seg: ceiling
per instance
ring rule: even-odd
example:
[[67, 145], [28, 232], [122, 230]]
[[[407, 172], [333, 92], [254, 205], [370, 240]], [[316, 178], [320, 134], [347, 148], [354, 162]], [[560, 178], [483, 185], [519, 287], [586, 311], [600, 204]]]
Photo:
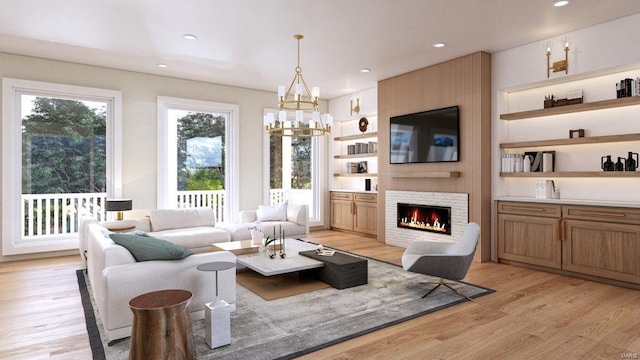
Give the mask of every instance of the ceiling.
[[[549, 38], [560, 37], [575, 30], [640, 12], [640, 0], [572, 0], [566, 7], [554, 8], [551, 0], [217, 0], [55, 0], [0, 0], [0, 51], [243, 87], [276, 92], [277, 85], [287, 85], [292, 81], [296, 64], [296, 42], [292, 35], [299, 33], [305, 36], [301, 43], [300, 63], [308, 86], [320, 86], [321, 98], [328, 99], [376, 86], [377, 81], [478, 51], [493, 53]], [[182, 34], [195, 34], [198, 40], [184, 40]], [[431, 45], [443, 41], [447, 46], [437, 49]], [[370, 73], [360, 73], [361, 68], [370, 68]], [[169, 67], [158, 68], [161, 63]]]

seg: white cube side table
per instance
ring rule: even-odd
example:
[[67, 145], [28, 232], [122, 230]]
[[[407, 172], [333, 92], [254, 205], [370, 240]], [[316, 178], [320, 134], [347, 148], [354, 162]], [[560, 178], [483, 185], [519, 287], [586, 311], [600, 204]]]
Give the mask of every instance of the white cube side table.
[[230, 262], [210, 262], [212, 263], [199, 264], [196, 268], [201, 271], [215, 271], [216, 300], [214, 302], [205, 304], [205, 340], [211, 349], [231, 344], [230, 325], [230, 305], [225, 301], [218, 298], [218, 272], [224, 270], [234, 268], [237, 264]]
[[231, 344], [230, 323], [230, 306], [225, 300], [218, 300], [215, 302], [205, 304], [205, 339], [210, 348], [212, 349]]

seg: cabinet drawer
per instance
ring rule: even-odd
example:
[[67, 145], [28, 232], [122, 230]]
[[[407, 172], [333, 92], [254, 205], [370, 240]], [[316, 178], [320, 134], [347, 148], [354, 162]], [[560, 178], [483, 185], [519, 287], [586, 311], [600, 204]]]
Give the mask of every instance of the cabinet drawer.
[[605, 222], [623, 223], [630, 224], [640, 225], [640, 209], [630, 208], [603, 207], [570, 205], [563, 205], [562, 209], [563, 213], [563, 218], [570, 219], [585, 220]]
[[375, 194], [365, 194], [357, 193], [355, 194], [354, 195], [354, 199], [355, 201], [370, 202], [377, 202], [377, 195]]
[[331, 192], [330, 198], [332, 199], [330, 200], [353, 200], [353, 195], [352, 193], [340, 192]]
[[506, 202], [500, 201], [498, 204], [498, 212], [501, 213], [515, 214], [531, 216], [556, 217], [561, 217], [561, 206], [559, 205], [537, 203], [515, 202]]

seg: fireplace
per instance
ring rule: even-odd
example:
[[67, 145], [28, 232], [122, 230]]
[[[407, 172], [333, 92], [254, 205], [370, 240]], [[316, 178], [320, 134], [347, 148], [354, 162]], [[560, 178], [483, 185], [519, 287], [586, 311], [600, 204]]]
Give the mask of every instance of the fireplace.
[[407, 229], [430, 232], [441, 234], [451, 235], [451, 207], [416, 204], [408, 204], [397, 202], [397, 227]]

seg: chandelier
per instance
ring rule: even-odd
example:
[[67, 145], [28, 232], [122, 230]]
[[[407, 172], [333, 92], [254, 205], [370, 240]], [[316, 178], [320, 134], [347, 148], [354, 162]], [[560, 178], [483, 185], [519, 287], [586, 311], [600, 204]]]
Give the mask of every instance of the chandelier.
[[[300, 66], [300, 41], [304, 35], [297, 34], [293, 37], [298, 41], [297, 58], [297, 65], [294, 78], [288, 88], [284, 86], [278, 86], [278, 114], [268, 113], [264, 116], [264, 125], [268, 134], [278, 136], [305, 137], [322, 136], [330, 133], [333, 119], [330, 114], [325, 114], [321, 117], [318, 110], [319, 88], [315, 87], [309, 89], [302, 75], [302, 69]], [[287, 110], [291, 110], [295, 112], [295, 118], [287, 119]], [[310, 120], [308, 115], [311, 112]]]

